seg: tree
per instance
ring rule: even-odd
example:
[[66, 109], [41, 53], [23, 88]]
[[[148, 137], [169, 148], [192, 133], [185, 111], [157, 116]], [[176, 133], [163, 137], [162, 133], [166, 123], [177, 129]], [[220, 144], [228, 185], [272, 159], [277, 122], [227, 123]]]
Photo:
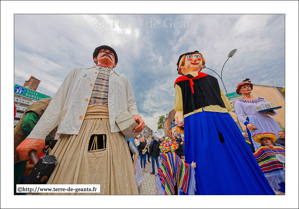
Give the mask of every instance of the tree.
[[160, 116], [160, 117], [157, 123], [158, 127], [157, 129], [161, 129], [162, 128], [162, 124], [165, 117], [165, 115], [164, 115]]
[[282, 126], [280, 122], [276, 121], [280, 126], [283, 131], [284, 132], [285, 132], [285, 128]]

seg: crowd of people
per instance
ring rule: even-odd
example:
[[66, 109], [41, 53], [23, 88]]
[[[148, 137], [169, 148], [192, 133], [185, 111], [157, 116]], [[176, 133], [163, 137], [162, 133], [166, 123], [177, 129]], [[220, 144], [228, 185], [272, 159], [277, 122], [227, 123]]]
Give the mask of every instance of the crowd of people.
[[[154, 136], [147, 136], [143, 137], [135, 137], [135, 144], [137, 145], [139, 157], [140, 157], [140, 165], [143, 173], [147, 172], [146, 171], [145, 166], [148, 162], [152, 164], [152, 172], [150, 172], [150, 174], [157, 175], [156, 168], [159, 169], [160, 167], [162, 151], [161, 147], [160, 147], [167, 137], [163, 136], [160, 138], [158, 138]], [[184, 140], [179, 133], [175, 133], [174, 135], [173, 133], [173, 140], [177, 142], [179, 146], [178, 145], [178, 149], [175, 150], [175, 153], [182, 159], [184, 159]]]

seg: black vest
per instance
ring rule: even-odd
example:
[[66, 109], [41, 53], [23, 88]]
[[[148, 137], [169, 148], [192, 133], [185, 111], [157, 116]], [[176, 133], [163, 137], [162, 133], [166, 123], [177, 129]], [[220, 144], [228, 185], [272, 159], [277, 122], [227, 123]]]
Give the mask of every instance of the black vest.
[[[181, 89], [182, 93], [183, 105], [183, 113], [184, 115], [192, 112], [200, 108], [207, 106], [214, 105], [218, 105], [221, 107], [225, 108], [225, 105], [221, 97], [220, 88], [217, 80], [215, 77], [208, 75], [208, 76], [198, 79], [193, 80], [194, 86], [194, 95], [192, 92], [189, 80], [183, 81], [178, 82], [177, 85], [179, 85]], [[192, 78], [191, 74], [186, 77]]]

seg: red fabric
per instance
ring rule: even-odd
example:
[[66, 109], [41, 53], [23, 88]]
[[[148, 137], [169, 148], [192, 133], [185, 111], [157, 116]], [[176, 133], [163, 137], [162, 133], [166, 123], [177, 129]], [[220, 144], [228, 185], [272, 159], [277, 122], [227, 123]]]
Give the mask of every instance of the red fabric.
[[16, 106], [14, 104], [14, 118], [15, 120], [16, 112]]
[[[43, 156], [45, 155], [43, 151], [38, 155], [38, 160]], [[32, 164], [33, 164], [31, 159], [29, 159], [29, 163]]]
[[186, 173], [184, 178], [183, 181], [183, 192], [186, 193], [187, 193], [188, 184], [188, 180], [190, 168], [189, 164], [186, 163], [185, 166], [186, 166], [186, 170], [185, 173]]
[[198, 76], [191, 78], [186, 77], [188, 76], [181, 76], [177, 78], [174, 84], [174, 85], [179, 82], [182, 81], [184, 81], [189, 80], [192, 92], [194, 95], [194, 91], [193, 84], [194, 86], [193, 80], [202, 78], [208, 76], [208, 74], [202, 72], [198, 72]]

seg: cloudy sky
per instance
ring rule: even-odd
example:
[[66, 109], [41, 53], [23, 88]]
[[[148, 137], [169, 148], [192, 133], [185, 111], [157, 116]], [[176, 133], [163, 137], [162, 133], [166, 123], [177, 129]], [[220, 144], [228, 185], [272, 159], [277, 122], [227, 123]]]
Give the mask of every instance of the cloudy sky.
[[[145, 122], [151, 129], [156, 130], [159, 116], [166, 114], [173, 109], [174, 99], [174, 92], [173, 84], [178, 75], [176, 69], [176, 65], [179, 55], [186, 52], [198, 50], [202, 53], [206, 61], [206, 66], [216, 71], [219, 75], [229, 52], [233, 49], [237, 49], [235, 55], [227, 61], [223, 71], [223, 80], [228, 93], [234, 92], [237, 84], [248, 76], [254, 84], [285, 87], [285, 15], [281, 14], [273, 15], [175, 15], [66, 15], [45, 15], [15, 14], [14, 21], [15, 84], [23, 85], [30, 76], [34, 76], [41, 81], [37, 91], [53, 97], [66, 75], [75, 67], [88, 67], [93, 66], [92, 52], [96, 47], [103, 44], [112, 46], [117, 52], [119, 60], [116, 70], [119, 74], [126, 76], [129, 80], [133, 89], [139, 111]], [[217, 77], [222, 88], [222, 84], [216, 74], [206, 68], [203, 72], [208, 73]]]

